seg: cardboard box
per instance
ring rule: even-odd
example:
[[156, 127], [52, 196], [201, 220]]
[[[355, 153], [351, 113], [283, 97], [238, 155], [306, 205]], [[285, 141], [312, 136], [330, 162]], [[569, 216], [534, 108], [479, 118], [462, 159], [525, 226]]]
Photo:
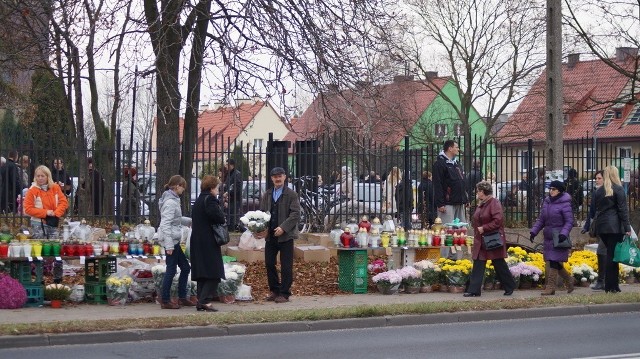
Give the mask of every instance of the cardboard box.
[[258, 261], [264, 261], [264, 250], [244, 250], [240, 249], [236, 246], [228, 246], [226, 250], [226, 256], [236, 257], [237, 261], [241, 261], [250, 263]]
[[330, 253], [329, 249], [323, 246], [294, 246], [294, 259], [301, 259], [306, 262], [328, 262], [330, 259]]

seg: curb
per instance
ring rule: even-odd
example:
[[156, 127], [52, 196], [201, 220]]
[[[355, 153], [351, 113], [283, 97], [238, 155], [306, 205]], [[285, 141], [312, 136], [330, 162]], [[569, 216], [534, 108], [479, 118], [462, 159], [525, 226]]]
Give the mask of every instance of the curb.
[[274, 333], [301, 332], [405, 326], [431, 324], [472, 322], [498, 320], [509, 320], [586, 315], [611, 313], [640, 312], [640, 303], [623, 303], [619, 304], [608, 304], [507, 310], [494, 310], [474, 312], [463, 312], [389, 316], [377, 317], [311, 321], [269, 323], [241, 324], [225, 326], [188, 327], [160, 329], [147, 329], [101, 332], [8, 336], [0, 336], [0, 349], [87, 344], [130, 342], [156, 340], [232, 336]]

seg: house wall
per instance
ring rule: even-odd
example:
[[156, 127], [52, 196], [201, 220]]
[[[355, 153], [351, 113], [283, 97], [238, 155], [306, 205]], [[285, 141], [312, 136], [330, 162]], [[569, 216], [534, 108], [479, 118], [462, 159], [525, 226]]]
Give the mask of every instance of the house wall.
[[[454, 107], [446, 100], [442, 96], [438, 95], [425, 110], [412, 130], [412, 143], [416, 143], [415, 147], [419, 147], [427, 143], [441, 143], [445, 140], [450, 138], [457, 139], [454, 129], [456, 124], [460, 124], [458, 115]], [[477, 111], [472, 106], [469, 116], [469, 120], [471, 139], [484, 137], [486, 129], [486, 125]], [[490, 171], [494, 171], [496, 164], [494, 160], [486, 161], [495, 157], [495, 146], [490, 145], [485, 149], [471, 145], [473, 146], [473, 154], [470, 158], [479, 158], [482, 153], [483, 163], [483, 168], [487, 168]], [[442, 91], [445, 96], [453, 100], [456, 107], [461, 106], [461, 102], [458, 94], [458, 90], [453, 83], [449, 82], [443, 87]], [[446, 125], [446, 135], [441, 137], [436, 136], [435, 130], [436, 124], [442, 124]], [[463, 148], [464, 144], [460, 142], [460, 147]], [[403, 148], [403, 142], [399, 145]]]
[[[268, 104], [259, 111], [251, 122], [244, 129], [237, 138], [238, 142], [243, 142], [245, 150], [248, 144], [251, 152], [253, 149], [255, 139], [262, 139], [262, 151], [258, 148], [255, 149], [256, 152], [265, 152], [269, 136], [269, 133], [273, 133], [274, 140], [282, 140], [288, 134], [289, 130], [282, 121], [279, 114]], [[249, 159], [249, 167], [253, 175], [259, 175], [263, 179], [267, 177], [266, 160], [266, 153], [259, 156], [254, 156], [253, 160]], [[246, 178], [249, 174], [244, 174]]]

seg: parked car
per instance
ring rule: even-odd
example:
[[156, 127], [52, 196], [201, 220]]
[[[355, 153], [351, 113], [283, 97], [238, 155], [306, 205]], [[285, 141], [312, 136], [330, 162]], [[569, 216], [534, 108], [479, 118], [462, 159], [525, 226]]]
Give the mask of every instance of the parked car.
[[[122, 193], [120, 193], [120, 198], [116, 196], [118, 190], [122, 189], [122, 183], [120, 182], [115, 182], [114, 185], [113, 189], [114, 197], [114, 206], [119, 205], [121, 201], [122, 195]], [[140, 215], [143, 216], [147, 217], [150, 215], [149, 206], [147, 203], [146, 204], [142, 198], [141, 197], [139, 206], [140, 208]]]
[[242, 208], [241, 215], [249, 211], [254, 211], [259, 209], [260, 205], [260, 200], [262, 195], [266, 190], [266, 182], [259, 180], [250, 180], [246, 181], [243, 181], [242, 196]]

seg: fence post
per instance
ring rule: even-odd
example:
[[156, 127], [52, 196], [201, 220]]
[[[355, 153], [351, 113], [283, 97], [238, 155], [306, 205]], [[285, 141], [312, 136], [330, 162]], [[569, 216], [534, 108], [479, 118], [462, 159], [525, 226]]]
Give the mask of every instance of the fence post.
[[531, 228], [533, 225], [533, 205], [535, 201], [533, 198], [533, 174], [533, 140], [528, 138], [527, 147], [528, 145], [527, 158], [527, 180], [528, 184], [527, 203], [527, 218], [528, 228]]
[[403, 226], [405, 230], [411, 229], [412, 199], [412, 184], [410, 172], [410, 156], [409, 145], [410, 143], [408, 135], [405, 135], [404, 142], [404, 151], [403, 155], [404, 159], [404, 167], [403, 169], [404, 175], [402, 180], [403, 184], [403, 209], [397, 208], [402, 211], [403, 219]]

